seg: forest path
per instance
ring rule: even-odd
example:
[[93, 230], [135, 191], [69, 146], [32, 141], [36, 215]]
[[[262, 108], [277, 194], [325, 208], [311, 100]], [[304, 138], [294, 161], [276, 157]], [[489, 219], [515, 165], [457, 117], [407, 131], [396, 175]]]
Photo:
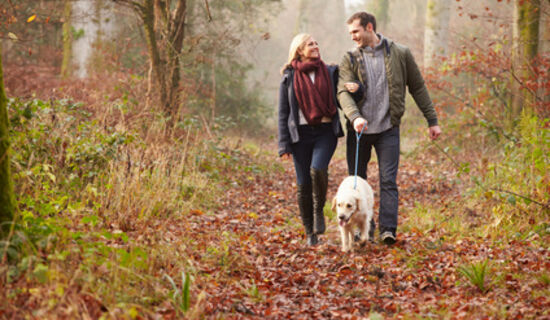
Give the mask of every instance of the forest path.
[[[216, 270], [224, 274], [200, 286], [209, 294], [201, 309], [214, 317], [222, 313], [227, 317], [246, 318], [256, 316], [263, 318], [357, 319], [366, 318], [375, 311], [385, 318], [408, 314], [432, 317], [451, 314], [453, 319], [470, 318], [472, 314], [483, 315], [498, 313], [502, 308], [518, 310], [518, 314], [540, 314], [539, 303], [548, 303], [529, 297], [529, 290], [517, 280], [509, 281], [509, 289], [498, 289], [482, 294], [459, 275], [455, 268], [467, 261], [476, 261], [487, 258], [499, 261], [511, 261], [514, 268], [532, 267], [535, 271], [544, 268], [545, 262], [536, 250], [523, 243], [495, 247], [488, 240], [474, 239], [446, 242], [455, 236], [451, 232], [437, 226], [425, 232], [405, 226], [414, 206], [437, 205], [442, 212], [459, 197], [459, 192], [442, 179], [433, 178], [428, 168], [431, 160], [426, 158], [419, 164], [401, 156], [398, 182], [400, 189], [400, 218], [397, 243], [390, 247], [375, 241], [345, 254], [341, 252], [339, 231], [335, 220], [327, 219], [327, 233], [321, 237], [321, 244], [314, 247], [306, 246], [296, 204], [294, 171], [292, 161], [283, 162], [284, 172], [255, 176], [244, 174], [238, 177], [222, 202], [222, 208], [210, 224], [212, 233], [202, 230], [212, 236], [224, 237], [224, 230], [239, 235], [239, 240], [226, 244], [230, 253], [223, 264], [204, 271], [210, 273]], [[347, 175], [346, 160], [335, 158], [330, 165], [328, 201], [332, 199], [339, 183]], [[378, 178], [376, 162], [369, 165], [369, 182], [375, 191], [375, 218], [378, 214]], [[520, 256], [520, 262], [512, 262]]]

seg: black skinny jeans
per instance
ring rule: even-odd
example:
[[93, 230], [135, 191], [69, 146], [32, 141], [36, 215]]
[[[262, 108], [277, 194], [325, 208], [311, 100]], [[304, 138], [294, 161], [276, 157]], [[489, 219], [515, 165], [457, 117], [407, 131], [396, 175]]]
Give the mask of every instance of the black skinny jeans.
[[296, 171], [297, 185], [311, 185], [312, 182], [310, 172], [311, 167], [318, 170], [326, 170], [337, 146], [337, 138], [333, 131], [331, 122], [313, 126], [309, 125], [300, 125], [298, 128], [300, 139], [298, 142], [291, 145], [292, 154]]

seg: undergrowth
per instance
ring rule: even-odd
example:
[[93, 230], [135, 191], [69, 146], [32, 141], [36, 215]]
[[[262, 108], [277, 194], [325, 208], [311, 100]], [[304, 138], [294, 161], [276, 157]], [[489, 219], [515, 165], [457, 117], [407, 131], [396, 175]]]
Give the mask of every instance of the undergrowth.
[[[550, 191], [547, 186], [550, 185], [550, 132], [548, 119], [542, 119], [524, 112], [516, 128], [515, 138], [511, 140], [506, 139], [499, 141], [489, 136], [472, 142], [469, 138], [470, 134], [483, 136], [483, 127], [473, 128], [467, 136], [453, 135], [435, 143], [431, 142], [421, 145], [420, 150], [428, 150], [439, 155], [440, 163], [430, 167], [430, 171], [455, 185], [462, 195], [458, 203], [449, 203], [447, 212], [439, 212], [439, 208], [417, 208], [410, 221], [413, 227], [428, 231], [436, 225], [438, 229], [446, 225], [448, 231], [454, 230], [465, 236], [471, 236], [483, 238], [489, 237], [495, 240], [500, 238], [540, 240], [549, 233], [548, 215], [550, 211]], [[422, 154], [413, 152], [407, 155], [421, 160]], [[459, 183], [448, 181], [450, 171], [455, 173], [450, 177]], [[436, 211], [427, 214], [425, 212]]]
[[[2, 287], [0, 310], [10, 311], [14, 301], [34, 311], [33, 316], [40, 317], [55, 312], [71, 317], [79, 317], [76, 296], [97, 307], [87, 312], [101, 314], [109, 309], [109, 317], [130, 317], [151, 312], [168, 302], [179, 315], [196, 313], [192, 305], [199, 305], [203, 297], [190, 287], [198, 271], [186, 256], [202, 250], [178, 223], [194, 212], [210, 214], [218, 208], [217, 197], [233, 180], [234, 170], [254, 175], [278, 168], [267, 161], [254, 161], [250, 159], [263, 157], [258, 147], [248, 144], [243, 148], [238, 141], [225, 138], [222, 132], [210, 131], [210, 136], [205, 138], [206, 131], [197, 118], [185, 117], [167, 137], [163, 121], [156, 121], [153, 114], [131, 125], [122, 125], [124, 118], [114, 122], [112, 118], [121, 116], [117, 109], [108, 107], [100, 114], [68, 100], [29, 100], [10, 99], [8, 107], [11, 125], [12, 163], [18, 203], [18, 212], [11, 237], [0, 243], [0, 255], [5, 263], [0, 264], [0, 283]], [[226, 252], [236, 236], [229, 234], [223, 239], [212, 240], [210, 254], [200, 258], [206, 263], [221, 261], [229, 268], [243, 267]]]
[[[538, 250], [548, 250], [550, 203], [550, 121], [547, 116], [548, 99], [542, 98], [534, 105], [525, 105], [522, 113], [511, 119], [506, 97], [510, 96], [507, 59], [498, 52], [471, 51], [467, 57], [456, 57], [443, 62], [436, 72], [426, 74], [438, 111], [443, 133], [437, 141], [422, 140], [414, 149], [406, 151], [404, 156], [425, 165], [424, 169], [433, 176], [435, 184], [442, 183], [451, 187], [453, 196], [443, 203], [435, 201], [403, 209], [407, 212], [407, 218], [400, 228], [404, 232], [413, 232], [444, 243], [454, 250], [460, 251], [463, 243], [483, 243], [487, 246], [507, 250], [514, 245], [523, 245]], [[533, 295], [540, 296], [547, 291], [539, 274], [531, 274], [515, 268], [513, 262], [492, 260], [480, 252], [468, 252], [462, 255], [466, 262], [456, 268], [456, 276], [463, 279], [483, 295], [494, 288], [498, 290], [509, 286], [510, 279], [519, 277], [532, 284]], [[492, 59], [499, 59], [501, 67], [497, 69], [487, 68]], [[506, 310], [496, 309], [496, 317], [505, 317]], [[541, 97], [547, 96], [549, 90], [541, 88]], [[414, 257], [422, 257], [423, 251], [414, 252]], [[531, 81], [545, 83], [542, 77]], [[548, 71], [546, 63], [539, 69]], [[426, 159], [438, 159], [427, 164]]]
[[465, 235], [495, 240], [500, 238], [539, 241], [549, 234], [548, 217], [550, 210], [550, 121], [547, 117], [548, 103], [548, 91], [545, 78], [549, 70], [548, 57], [539, 57], [540, 66], [530, 80], [540, 86], [536, 102], [526, 103], [521, 114], [513, 115], [508, 101], [511, 96], [510, 79], [511, 66], [508, 58], [497, 46], [484, 49], [472, 50], [442, 61], [437, 70], [427, 70], [426, 79], [438, 109], [443, 131], [442, 138], [434, 142], [425, 142], [406, 154], [421, 161], [427, 151], [441, 160], [428, 168], [435, 176], [454, 185], [461, 194], [459, 201], [448, 205], [447, 222], [454, 220], [451, 216], [462, 216], [467, 226]]

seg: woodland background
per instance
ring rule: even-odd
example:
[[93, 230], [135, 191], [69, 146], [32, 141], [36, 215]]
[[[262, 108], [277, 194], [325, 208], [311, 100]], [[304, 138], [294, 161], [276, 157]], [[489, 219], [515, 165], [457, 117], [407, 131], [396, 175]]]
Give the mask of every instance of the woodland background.
[[[297, 318], [378, 319], [550, 319], [550, 131], [550, 0], [353, 0], [35, 0], [0, 0], [0, 318], [169, 319]], [[409, 47], [421, 68], [437, 110], [444, 135], [437, 142], [428, 141], [425, 121], [409, 96], [401, 133], [399, 242], [391, 248], [374, 242], [345, 255], [341, 253], [336, 223], [328, 202], [324, 210], [330, 226], [319, 247], [306, 248], [295, 202], [295, 181], [292, 163], [279, 161], [276, 152], [277, 89], [292, 37], [299, 32], [310, 32], [318, 41], [324, 61], [336, 64], [353, 45], [347, 32], [346, 18], [359, 9], [376, 14], [379, 33]], [[330, 168], [329, 199], [346, 173], [344, 145], [341, 140]], [[378, 189], [376, 160], [369, 165], [369, 182]]]

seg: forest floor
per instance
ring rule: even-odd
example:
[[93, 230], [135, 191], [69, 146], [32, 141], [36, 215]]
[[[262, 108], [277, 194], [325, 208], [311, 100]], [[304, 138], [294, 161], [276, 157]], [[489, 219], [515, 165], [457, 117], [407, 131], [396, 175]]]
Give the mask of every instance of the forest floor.
[[[461, 183], [454, 169], [441, 169], [448, 160], [442, 155], [424, 151], [419, 154], [402, 154], [398, 178], [400, 201], [398, 243], [389, 247], [376, 241], [342, 254], [337, 223], [327, 204], [327, 230], [316, 247], [306, 246], [297, 207], [294, 169], [291, 161], [275, 166], [265, 165], [279, 160], [273, 151], [258, 157], [242, 151], [224, 168], [197, 167], [201, 174], [215, 172], [223, 193], [210, 195], [193, 210], [168, 210], [158, 203], [159, 212], [143, 216], [140, 210], [119, 211], [97, 207], [98, 224], [84, 222], [89, 212], [54, 211], [45, 215], [64, 224], [59, 247], [48, 247], [36, 253], [36, 260], [43, 263], [16, 277], [10, 275], [8, 266], [0, 265], [0, 319], [55, 318], [160, 319], [374, 319], [550, 319], [550, 231], [528, 232], [512, 237], [501, 235], [492, 212], [486, 212], [465, 200], [466, 185]], [[332, 200], [339, 183], [347, 174], [342, 139], [330, 167], [328, 203]], [[75, 85], [64, 91], [78, 96], [77, 101], [95, 98], [103, 90], [95, 90], [96, 86]], [[375, 216], [378, 216], [378, 178], [376, 161], [369, 163], [369, 182], [375, 191]], [[32, 95], [21, 94], [14, 88], [30, 86], [7, 70], [6, 79], [12, 86], [11, 95], [31, 99]], [[185, 306], [182, 274], [190, 275], [190, 306]], [[155, 187], [172, 184], [167, 179], [158, 185], [143, 183], [143, 192], [156, 193]], [[47, 88], [35, 78], [36, 86], [54, 99], [60, 91]], [[127, 202], [140, 204], [148, 199], [147, 194], [134, 194]], [[275, 146], [263, 140], [261, 150], [276, 150]], [[198, 154], [189, 158], [207, 161], [210, 154]], [[232, 157], [231, 148], [218, 158]], [[147, 170], [141, 170], [142, 178], [147, 181]], [[116, 199], [126, 196], [106, 192]], [[215, 197], [215, 205], [203, 204]], [[199, 189], [189, 185], [190, 194]], [[33, 279], [43, 273], [42, 282]], [[175, 162], [166, 167], [177, 167], [181, 163]], [[93, 198], [98, 204], [109, 201]], [[231, 167], [237, 161], [239, 168]]]
[[[329, 217], [327, 231], [321, 238], [321, 244], [314, 247], [307, 247], [297, 212], [294, 170], [291, 162], [284, 162], [284, 173], [275, 173], [253, 178], [247, 174], [236, 173], [234, 187], [230, 188], [221, 202], [221, 209], [212, 216], [198, 211], [184, 221], [170, 222], [172, 237], [179, 237], [182, 232], [195, 234], [197, 241], [220, 241], [226, 234], [238, 234], [239, 240], [228, 244], [226, 256], [215, 264], [199, 267], [199, 274], [210, 275], [194, 284], [196, 311], [213, 318], [224, 318], [323, 319], [377, 319], [390, 318], [423, 319], [430, 318], [449, 319], [550, 318], [550, 297], [539, 292], [548, 292], [548, 284], [545, 280], [528, 279], [527, 274], [547, 274], [550, 264], [548, 249], [534, 246], [528, 241], [496, 242], [493, 237], [479, 238], [458, 235], [445, 224], [437, 225], [419, 230], [416, 219], [430, 220], [430, 216], [414, 217], [419, 208], [437, 206], [441, 214], [463, 215], [464, 223], [483, 223], [483, 218], [478, 213], [466, 209], [462, 212], [447, 209], [459, 200], [461, 191], [458, 185], [451, 186], [446, 179], [437, 179], [429, 172], [429, 156], [421, 160], [402, 157], [398, 179], [400, 190], [400, 224], [397, 243], [390, 247], [377, 241], [361, 247], [356, 246], [353, 252], [342, 253], [336, 219]], [[488, 259], [490, 266], [482, 279], [483, 291], [472, 285], [456, 271], [461, 264]], [[347, 175], [345, 160], [338, 157], [331, 162], [328, 198], [330, 203], [340, 181]], [[369, 182], [375, 191], [375, 217], [378, 213], [378, 179], [376, 162], [369, 164]], [[177, 227], [185, 224], [186, 231]]]

